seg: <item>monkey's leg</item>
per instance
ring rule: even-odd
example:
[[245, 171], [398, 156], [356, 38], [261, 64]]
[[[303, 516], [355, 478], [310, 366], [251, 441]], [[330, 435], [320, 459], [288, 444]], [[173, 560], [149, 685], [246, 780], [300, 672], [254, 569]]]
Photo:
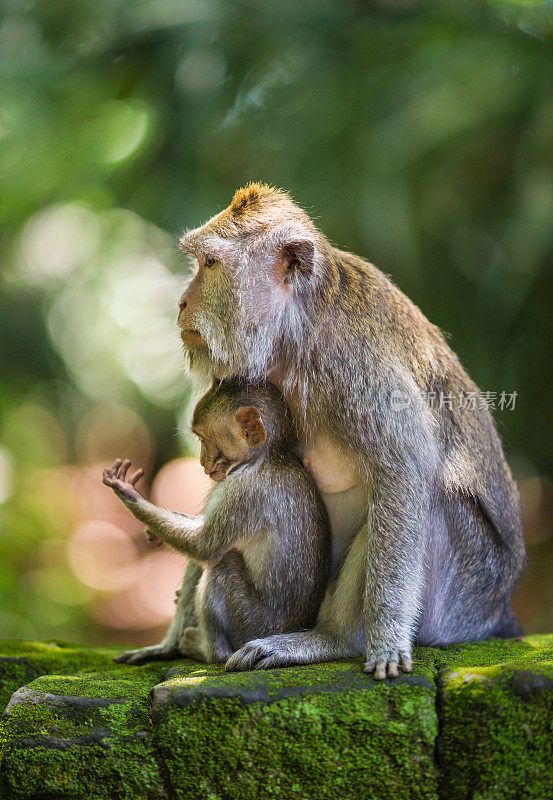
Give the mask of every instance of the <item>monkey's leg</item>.
[[206, 650], [204, 640], [200, 627], [195, 626], [193, 627], [188, 627], [183, 633], [180, 643], [180, 647], [181, 653], [185, 656], [201, 662], [211, 662], [210, 655]]
[[255, 635], [260, 636], [268, 634], [278, 628], [278, 603], [268, 604], [264, 596], [254, 587], [242, 553], [232, 548], [215, 564], [206, 569], [199, 585], [196, 601], [196, 608], [205, 651], [208, 661], [225, 662], [235, 648]]
[[[417, 643], [424, 645], [446, 645], [456, 642], [475, 641], [493, 636], [508, 638], [520, 635], [521, 629], [510, 606], [510, 597], [522, 557], [522, 552], [515, 547], [509, 547], [485, 512], [479, 498], [459, 489], [450, 488], [439, 493], [430, 531], [433, 535], [429, 542], [427, 559], [428, 573], [425, 607], [417, 634]], [[467, 580], [467, 576], [474, 576], [475, 580]]]
[[201, 566], [190, 560], [187, 565], [184, 575], [182, 586], [178, 594], [176, 612], [165, 637], [160, 644], [127, 651], [113, 660], [136, 665], [155, 660], [177, 658], [188, 653], [182, 652], [180, 647], [184, 632], [188, 628], [197, 624], [194, 608], [194, 596], [203, 571]]
[[366, 571], [367, 543], [367, 529], [365, 525], [355, 537], [349, 549], [335, 586], [329, 587], [320, 610], [317, 626], [311, 630], [274, 635], [263, 638], [256, 638], [246, 643], [228, 659], [225, 669], [229, 671], [239, 671], [251, 669], [264, 669], [290, 665], [315, 663], [363, 655], [365, 641], [362, 616], [362, 592]]

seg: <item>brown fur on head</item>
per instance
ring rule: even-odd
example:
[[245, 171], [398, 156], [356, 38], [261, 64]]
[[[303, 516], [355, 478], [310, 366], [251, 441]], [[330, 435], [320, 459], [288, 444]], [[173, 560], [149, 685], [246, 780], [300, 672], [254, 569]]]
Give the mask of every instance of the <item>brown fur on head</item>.
[[207, 367], [207, 372], [217, 377], [244, 376], [254, 380], [266, 376], [284, 348], [300, 348], [305, 335], [309, 306], [309, 291], [321, 273], [321, 255], [327, 243], [304, 211], [295, 205], [287, 193], [260, 183], [251, 183], [236, 192], [229, 207], [200, 227], [186, 232], [180, 240], [180, 248], [196, 257], [198, 268], [181, 297], [178, 321], [183, 342], [189, 353], [192, 367]]
[[314, 228], [307, 214], [294, 203], [288, 193], [263, 183], [251, 182], [248, 185], [236, 191], [229, 206], [200, 227], [186, 232], [180, 240], [181, 247], [185, 250], [193, 249], [205, 239], [206, 235], [213, 234], [222, 238], [231, 238], [258, 232], [269, 226], [276, 225], [284, 221], [296, 221], [309, 227]]

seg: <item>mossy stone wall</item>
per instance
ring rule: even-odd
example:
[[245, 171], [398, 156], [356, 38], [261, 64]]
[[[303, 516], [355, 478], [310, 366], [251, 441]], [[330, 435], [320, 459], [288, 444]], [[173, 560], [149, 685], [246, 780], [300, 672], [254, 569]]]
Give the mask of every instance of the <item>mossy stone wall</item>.
[[114, 648], [91, 648], [56, 642], [0, 642], [0, 698], [4, 714], [0, 727], [0, 798], [119, 800], [211, 798], [215, 800], [311, 799], [430, 800], [546, 800], [553, 797], [553, 637], [530, 636], [518, 641], [495, 640], [445, 648], [416, 648], [414, 673], [379, 683], [363, 674], [359, 659], [263, 672], [225, 674], [220, 667], [185, 660], [135, 667], [113, 663]]

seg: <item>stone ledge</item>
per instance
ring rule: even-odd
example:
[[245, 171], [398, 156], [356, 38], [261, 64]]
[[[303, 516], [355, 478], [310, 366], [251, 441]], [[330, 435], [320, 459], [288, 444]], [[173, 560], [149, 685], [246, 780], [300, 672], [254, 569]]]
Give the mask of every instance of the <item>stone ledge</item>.
[[0, 691], [5, 712], [0, 726], [0, 798], [89, 798], [95, 800], [126, 798], [210, 798], [256, 800], [279, 797], [288, 800], [349, 798], [455, 800], [553, 799], [553, 636], [530, 636], [518, 641], [497, 640], [445, 648], [415, 648], [415, 672], [379, 683], [361, 672], [361, 661], [353, 660], [262, 672], [225, 674], [220, 667], [185, 660], [134, 667], [112, 662], [117, 648], [90, 648], [62, 643], [0, 642]]

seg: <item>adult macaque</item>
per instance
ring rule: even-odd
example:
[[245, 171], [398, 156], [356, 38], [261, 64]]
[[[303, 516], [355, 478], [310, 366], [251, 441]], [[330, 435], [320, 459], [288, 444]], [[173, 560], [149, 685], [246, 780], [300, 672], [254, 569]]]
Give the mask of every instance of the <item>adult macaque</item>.
[[[193, 596], [196, 623], [180, 630], [173, 652], [164, 653], [167, 657], [183, 654], [207, 662], [225, 662], [233, 651], [253, 638], [312, 627], [326, 589], [331, 556], [328, 514], [313, 480], [292, 451], [295, 435], [289, 412], [281, 393], [269, 383], [252, 385], [236, 379], [214, 385], [195, 407], [192, 429], [201, 441], [201, 464], [215, 482], [202, 515], [193, 517], [161, 509], [149, 502], [134, 488], [142, 473], [140, 469], [127, 479], [130, 462], [118, 460], [104, 471], [104, 483], [112, 488], [137, 519], [147, 524], [149, 533], [185, 554], [203, 569]], [[116, 660], [137, 663], [152, 653], [152, 649], [126, 652]]]
[[[244, 645], [229, 661], [229, 668], [242, 669], [314, 662], [366, 653], [366, 670], [379, 678], [397, 675], [398, 666], [410, 671], [412, 643], [439, 644], [521, 633], [510, 605], [510, 596], [524, 563], [524, 550], [519, 497], [488, 407], [461, 405], [458, 398], [477, 390], [440, 332], [386, 276], [365, 260], [334, 248], [287, 194], [259, 183], [238, 190], [228, 208], [181, 238], [180, 247], [197, 258], [197, 270], [181, 298], [178, 322], [192, 368], [216, 377], [270, 378], [285, 394], [295, 419], [305, 464], [311, 471], [327, 504], [333, 533], [333, 575], [314, 630], [262, 638]], [[426, 391], [453, 397], [453, 403], [434, 408], [419, 399]], [[186, 574], [177, 614], [179, 619], [190, 613], [185, 599], [194, 576]]]

